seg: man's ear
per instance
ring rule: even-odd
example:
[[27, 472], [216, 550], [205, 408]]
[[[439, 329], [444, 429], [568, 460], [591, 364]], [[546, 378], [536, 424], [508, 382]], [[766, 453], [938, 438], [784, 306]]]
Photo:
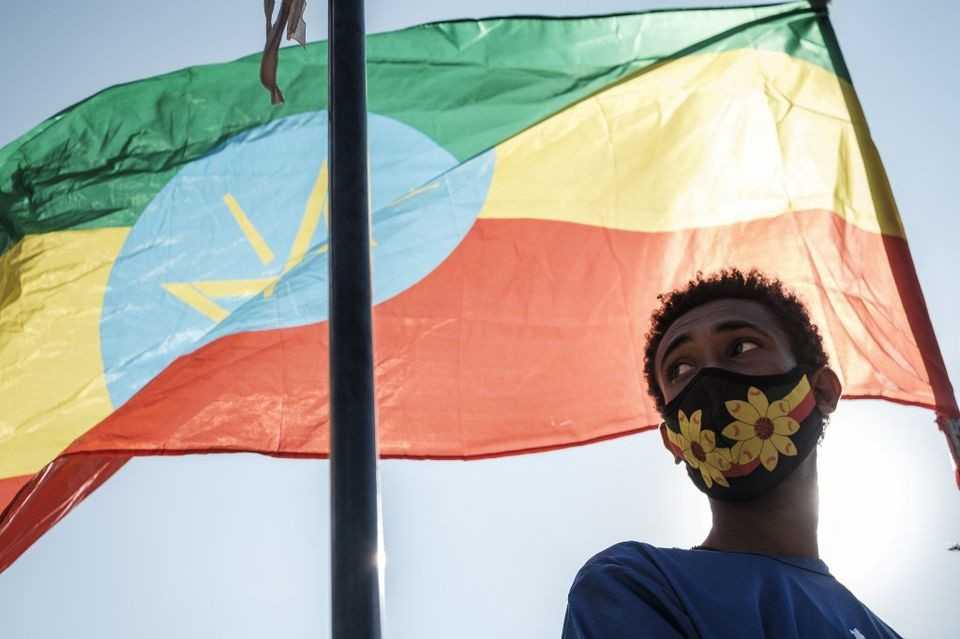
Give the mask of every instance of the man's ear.
[[842, 387], [839, 379], [836, 373], [828, 366], [823, 366], [812, 374], [809, 379], [816, 401], [816, 406], [823, 415], [828, 415], [834, 411], [842, 394]]

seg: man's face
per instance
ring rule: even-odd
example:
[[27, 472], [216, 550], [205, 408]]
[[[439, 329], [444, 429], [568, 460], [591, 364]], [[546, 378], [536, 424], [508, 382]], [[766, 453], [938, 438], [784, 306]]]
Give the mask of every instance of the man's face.
[[655, 354], [656, 378], [667, 404], [677, 396], [701, 368], [714, 367], [742, 374], [763, 375], [786, 373], [798, 364], [791, 350], [788, 337], [773, 313], [761, 303], [742, 299], [719, 299], [696, 308], [679, 317], [667, 330]]

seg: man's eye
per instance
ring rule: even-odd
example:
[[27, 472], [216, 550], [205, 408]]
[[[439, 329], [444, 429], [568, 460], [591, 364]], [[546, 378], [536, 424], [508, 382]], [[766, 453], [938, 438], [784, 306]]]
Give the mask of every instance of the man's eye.
[[693, 370], [693, 366], [689, 364], [680, 362], [682, 363], [677, 363], [671, 366], [668, 372], [668, 377], [670, 381], [676, 380], [681, 376]]
[[749, 340], [740, 340], [734, 344], [732, 351], [733, 355], [740, 355], [746, 352], [759, 348], [759, 346], [756, 342]]

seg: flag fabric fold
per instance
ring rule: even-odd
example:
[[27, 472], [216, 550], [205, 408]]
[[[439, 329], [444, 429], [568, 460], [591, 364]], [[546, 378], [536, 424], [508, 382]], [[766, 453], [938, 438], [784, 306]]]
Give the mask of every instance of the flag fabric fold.
[[[781, 5], [579, 18], [512, 18], [432, 24], [370, 37], [367, 45], [378, 413], [381, 453], [392, 458], [468, 459], [573, 446], [648, 429], [659, 421], [642, 379], [642, 343], [657, 294], [681, 285], [697, 272], [727, 267], [758, 268], [784, 279], [808, 303], [848, 397], [879, 398], [934, 409], [956, 460], [959, 412], [921, 294], [900, 217], [821, 3], [795, 2]], [[279, 50], [283, 105], [272, 107], [258, 82], [259, 55], [110, 88], [55, 116], [0, 150], [0, 541], [0, 571], [133, 455], [250, 451], [282, 456], [324, 457], [328, 451], [326, 158], [326, 44]]]

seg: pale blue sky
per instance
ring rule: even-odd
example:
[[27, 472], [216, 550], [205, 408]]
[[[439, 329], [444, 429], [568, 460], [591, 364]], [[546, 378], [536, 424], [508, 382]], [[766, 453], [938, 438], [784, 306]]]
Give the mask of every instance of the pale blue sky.
[[[329, 637], [329, 553], [327, 464], [322, 461], [275, 460], [250, 454], [135, 460], [58, 525], [0, 577], [0, 636], [5, 639], [92, 638]], [[381, 465], [387, 557], [387, 636], [397, 638], [558, 637], [566, 590], [579, 565], [593, 553], [624, 538], [687, 547], [701, 540], [709, 521], [706, 502], [662, 452], [656, 435], [639, 435], [593, 446], [528, 456], [466, 463], [390, 461]], [[822, 555], [840, 580], [906, 637], [945, 639], [960, 634], [960, 554], [944, 550], [960, 540], [960, 502], [944, 440], [927, 411], [874, 402], [846, 402], [836, 414], [821, 452]], [[948, 1], [838, 0], [831, 9], [835, 27], [900, 207], [923, 288], [949, 371], [960, 380], [960, 298], [957, 294], [955, 242], [960, 238], [960, 224], [954, 191], [960, 133], [954, 39], [960, 8]], [[220, 0], [150, 2], [34, 0], [9, 4], [0, 27], [1, 87], [0, 145], [10, 141], [52, 113], [107, 86], [196, 64], [229, 60], [256, 50], [263, 37], [261, 3]], [[511, 14], [585, 14], [693, 5], [689, 2], [603, 0], [589, 3], [506, 0], [401, 3], [379, 0], [368, 4], [368, 31], [381, 31], [438, 19]], [[310, 40], [325, 37], [326, 6], [314, 1], [306, 13]]]

